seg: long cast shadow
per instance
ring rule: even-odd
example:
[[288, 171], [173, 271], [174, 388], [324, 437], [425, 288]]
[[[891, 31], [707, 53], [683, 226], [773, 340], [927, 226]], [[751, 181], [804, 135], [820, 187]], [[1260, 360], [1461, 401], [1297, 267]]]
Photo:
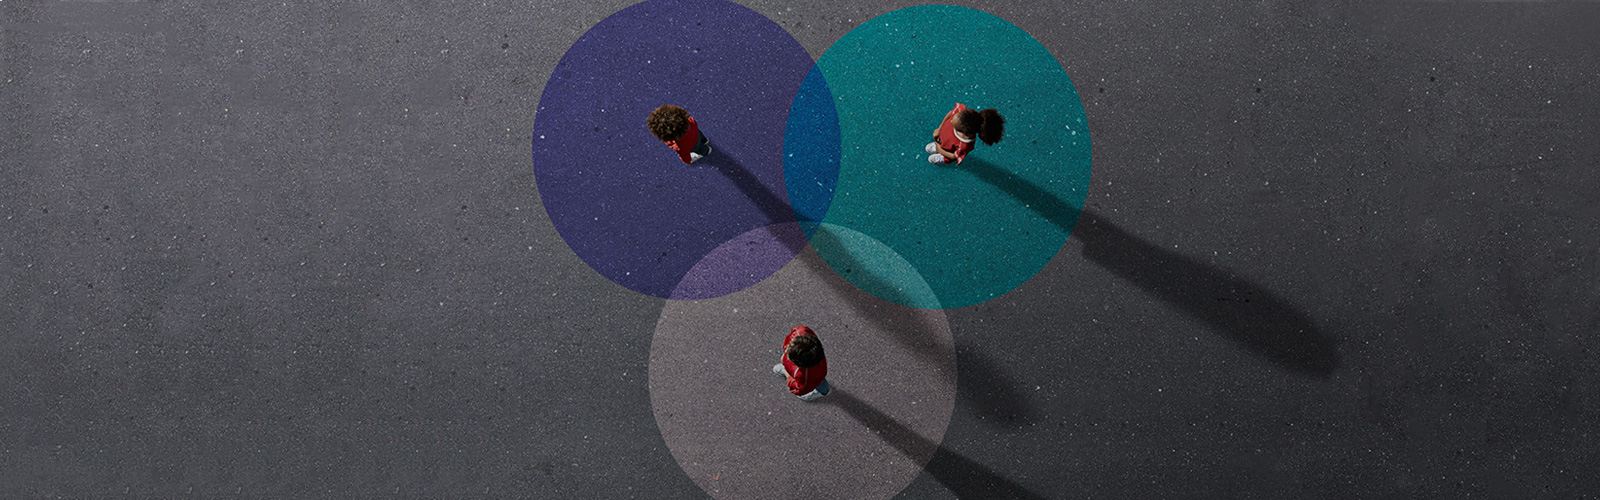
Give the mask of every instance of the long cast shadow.
[[1322, 377], [1330, 376], [1342, 364], [1332, 336], [1318, 329], [1310, 317], [1271, 291], [1233, 273], [1151, 243], [1126, 232], [1094, 211], [1080, 210], [1029, 181], [978, 158], [967, 158], [958, 168], [1002, 190], [1084, 243], [1084, 257], [1201, 321], [1271, 362], [1292, 371]]
[[[957, 385], [957, 397], [971, 398], [969, 404], [963, 405], [977, 413], [983, 422], [1010, 427], [1022, 427], [1032, 419], [1032, 411], [1012, 380], [991, 361], [977, 350], [959, 350], [955, 353], [957, 369], [965, 383]], [[949, 353], [938, 344], [927, 342], [924, 333], [938, 328], [922, 315], [911, 313], [908, 307], [904, 313], [885, 314], [874, 304], [848, 301], [858, 314], [873, 321], [880, 330], [887, 332], [899, 343], [911, 349], [914, 354], [928, 361], [937, 363]], [[855, 292], [850, 282], [832, 278], [835, 273], [851, 275], [856, 282], [887, 284], [884, 279], [871, 274], [866, 267], [847, 253], [840, 252], [831, 267], [817, 255], [800, 252], [807, 243], [803, 235], [796, 241], [787, 230], [773, 229], [774, 233], [809, 268], [841, 296]], [[787, 202], [772, 192], [734, 158], [715, 150], [703, 160], [723, 173], [773, 221], [793, 221], [795, 217]], [[824, 226], [817, 225], [811, 238], [821, 241], [837, 241], [838, 236]], [[882, 299], [897, 303], [911, 303], [905, 297], [892, 295], [897, 286], [883, 286], [874, 288], [891, 295]], [[957, 384], [958, 373], [943, 372], [944, 381]]]
[[[964, 406], [978, 414], [983, 422], [1010, 427], [1022, 427], [1032, 419], [1032, 412], [1015, 382], [979, 351], [971, 349], [957, 349], [955, 353], [957, 373], [943, 372], [945, 382], [956, 383], [958, 397], [969, 400]], [[868, 303], [850, 301], [859, 314], [876, 322], [879, 329], [890, 333], [900, 343], [909, 347], [923, 359], [936, 362], [947, 353], [941, 346], [924, 341], [922, 333], [938, 328], [925, 315], [909, 314], [884, 315]], [[816, 253], [804, 255], [801, 260], [820, 276], [839, 294], [853, 293], [851, 281], [827, 278], [826, 273], [850, 274], [857, 283], [887, 284], [884, 280], [866, 271], [866, 267], [846, 252], [837, 252], [831, 266]], [[872, 288], [887, 296], [879, 298], [892, 303], [907, 303], [907, 298], [896, 293], [893, 286], [857, 286], [863, 289]], [[819, 227], [812, 237], [819, 243], [838, 238], [825, 227]]]
[[727, 155], [722, 148], [713, 147], [711, 153], [700, 160], [707, 166], [713, 167], [726, 177], [757, 206], [770, 222], [766, 227], [769, 233], [783, 245], [792, 254], [799, 254], [808, 243], [796, 220], [793, 211], [788, 203], [771, 192], [758, 178], [731, 156]]
[[936, 481], [962, 499], [1019, 499], [1028, 500], [1045, 498], [1007, 479], [988, 467], [949, 450], [920, 435], [888, 415], [855, 397], [846, 390], [835, 388], [823, 401], [840, 408], [904, 455], [914, 460], [932, 456], [923, 470]]

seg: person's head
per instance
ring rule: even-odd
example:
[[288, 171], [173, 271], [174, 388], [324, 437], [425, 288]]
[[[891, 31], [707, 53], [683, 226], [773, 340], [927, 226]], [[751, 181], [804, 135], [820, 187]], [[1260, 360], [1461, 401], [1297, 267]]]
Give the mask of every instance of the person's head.
[[663, 141], [675, 140], [683, 136], [689, 129], [689, 115], [684, 108], [669, 104], [660, 106], [650, 113], [648, 120], [648, 127], [653, 135]]
[[955, 116], [951, 122], [956, 131], [967, 137], [978, 137], [987, 145], [991, 145], [1000, 141], [1003, 136], [1005, 119], [993, 108], [980, 111], [974, 111], [970, 109], [965, 110]]
[[789, 345], [785, 352], [786, 357], [796, 365], [803, 368], [815, 366], [824, 359], [824, 352], [819, 339], [807, 326], [795, 326], [790, 333], [800, 333], [790, 340]]

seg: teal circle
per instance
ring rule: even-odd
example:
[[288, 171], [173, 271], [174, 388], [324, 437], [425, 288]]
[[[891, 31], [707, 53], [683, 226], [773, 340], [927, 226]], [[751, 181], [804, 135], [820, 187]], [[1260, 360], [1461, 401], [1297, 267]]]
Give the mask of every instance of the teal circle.
[[[839, 176], [823, 222], [862, 233], [863, 238], [841, 238], [816, 247], [823, 259], [856, 286], [886, 300], [908, 306], [931, 309], [961, 307], [987, 301], [1016, 288], [1043, 268], [1065, 243], [1083, 206], [1091, 176], [1091, 145], [1085, 112], [1072, 82], [1055, 57], [1027, 32], [994, 15], [966, 7], [931, 5], [901, 9], [879, 16], [850, 31], [822, 55], [817, 66], [831, 94], [840, 129]], [[931, 165], [923, 148], [935, 128], [956, 102], [975, 110], [995, 107], [1007, 120], [1004, 139], [993, 145], [978, 144], [960, 165]], [[880, 242], [909, 263], [933, 291], [933, 295], [894, 293], [884, 277], [904, 275], [905, 269], [872, 269], [873, 259], [858, 257], [882, 251], [855, 244], [867, 241]]]

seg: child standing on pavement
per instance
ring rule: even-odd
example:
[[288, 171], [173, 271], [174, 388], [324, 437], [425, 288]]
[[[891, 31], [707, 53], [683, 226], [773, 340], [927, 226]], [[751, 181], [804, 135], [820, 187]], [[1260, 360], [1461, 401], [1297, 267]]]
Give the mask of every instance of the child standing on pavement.
[[975, 148], [974, 138], [981, 138], [986, 145], [991, 145], [1000, 141], [1004, 131], [1004, 118], [993, 108], [980, 111], [972, 111], [960, 103], [956, 103], [954, 108], [946, 114], [941, 124], [933, 133], [934, 142], [925, 145], [925, 151], [932, 154], [927, 160], [934, 164], [945, 164], [953, 161], [959, 164], [969, 152]]
[[689, 164], [710, 153], [711, 149], [708, 145], [708, 139], [700, 131], [694, 118], [690, 117], [684, 108], [670, 104], [660, 106], [650, 113], [648, 120], [648, 127], [652, 134], [676, 151], [683, 162]]
[[813, 331], [804, 325], [793, 327], [783, 343], [784, 353], [780, 363], [773, 366], [773, 373], [786, 376], [788, 389], [802, 400], [811, 401], [827, 395], [832, 390], [825, 378], [827, 373], [827, 364], [820, 341]]

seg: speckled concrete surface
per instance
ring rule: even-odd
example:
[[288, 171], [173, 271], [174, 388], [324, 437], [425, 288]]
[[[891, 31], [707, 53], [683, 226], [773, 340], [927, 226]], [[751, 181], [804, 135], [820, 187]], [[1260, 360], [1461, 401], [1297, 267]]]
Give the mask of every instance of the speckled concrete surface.
[[[647, 374], [652, 334], [666, 302], [624, 289], [593, 272], [565, 246], [544, 214], [532, 175], [529, 137], [541, 88], [563, 53], [586, 29], [630, 2], [405, 4], [55, 2], [0, 0], [0, 357], [0, 497], [495, 498], [706, 498], [668, 452], [651, 411]], [[1094, 174], [1086, 210], [1115, 229], [1098, 240], [1073, 238], [1037, 276], [1005, 296], [947, 313], [960, 373], [954, 411], [941, 443], [920, 442], [889, 414], [849, 403], [838, 407], [899, 449], [934, 453], [898, 498], [1581, 498], [1595, 493], [1600, 332], [1599, 95], [1600, 7], [1592, 3], [969, 3], [1026, 29], [1057, 57], [1080, 91], [1094, 136]], [[789, 30], [814, 57], [863, 20], [913, 3], [902, 2], [744, 3]], [[1316, 334], [1289, 341], [1211, 312], [1215, 305], [1313, 325]], [[1237, 305], [1255, 292], [1273, 298], [1264, 309]], [[1105, 248], [1145, 251], [1119, 260]]]

